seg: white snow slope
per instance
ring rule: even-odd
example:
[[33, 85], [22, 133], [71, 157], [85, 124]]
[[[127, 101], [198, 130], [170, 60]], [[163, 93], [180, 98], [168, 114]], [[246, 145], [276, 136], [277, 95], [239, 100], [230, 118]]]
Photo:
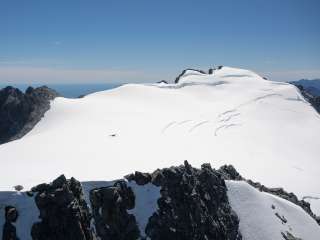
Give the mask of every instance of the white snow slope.
[[[312, 107], [304, 99], [293, 85], [265, 80], [251, 71], [225, 67], [211, 75], [190, 72], [179, 80], [179, 84], [128, 84], [112, 90], [98, 92], [79, 99], [56, 98], [51, 104], [51, 108], [33, 130], [21, 139], [0, 146], [0, 162], [1, 166], [0, 191], [12, 190], [13, 185], [21, 184], [27, 189], [42, 182], [50, 182], [62, 173], [69, 177], [73, 176], [80, 181], [117, 179], [135, 170], [151, 172], [156, 169], [181, 164], [186, 158], [194, 167], [199, 167], [201, 163], [209, 162], [216, 168], [224, 164], [232, 164], [244, 177], [259, 181], [269, 187], [281, 187], [296, 194], [301, 198], [305, 196], [320, 197], [320, 184], [318, 180], [320, 171], [320, 144], [317, 139], [320, 134], [320, 117]], [[320, 215], [320, 208], [312, 206], [313, 210]]]
[[306, 240], [318, 240], [320, 236], [320, 227], [302, 208], [292, 203], [268, 193], [260, 192], [245, 182], [241, 181], [226, 181], [228, 189], [228, 196], [231, 206], [238, 216], [240, 221], [239, 228], [244, 240], [269, 240], [284, 239], [281, 233], [286, 234], [288, 232], [296, 238]]

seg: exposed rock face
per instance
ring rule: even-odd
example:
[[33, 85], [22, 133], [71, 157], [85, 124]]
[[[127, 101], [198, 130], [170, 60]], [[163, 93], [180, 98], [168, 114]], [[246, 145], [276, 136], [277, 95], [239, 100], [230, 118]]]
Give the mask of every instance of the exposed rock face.
[[305, 211], [313, 218], [316, 220], [319, 225], [320, 225], [320, 218], [315, 215], [312, 211], [310, 207], [310, 203], [307, 202], [303, 200], [299, 200], [297, 196], [293, 193], [292, 192], [290, 193], [286, 192], [283, 188], [269, 188], [265, 186], [258, 182], [255, 182], [251, 180], [247, 180], [240, 175], [232, 165], [224, 165], [217, 171], [220, 172], [222, 176], [225, 180], [245, 180], [247, 183], [263, 192], [266, 192], [275, 195], [293, 203], [299, 206]]
[[12, 224], [17, 221], [18, 216], [18, 212], [16, 208], [12, 206], [6, 206], [5, 209], [5, 223], [3, 227], [3, 235], [2, 239], [5, 240], [19, 240], [16, 233], [16, 227]]
[[[227, 196], [227, 188], [225, 184], [225, 179], [232, 180], [243, 180], [259, 190], [273, 194], [299, 205], [307, 212], [316, 219], [307, 202], [300, 200], [292, 193], [288, 193], [280, 188], [268, 188], [260, 184], [243, 178], [232, 165], [224, 165], [218, 170], [212, 169], [210, 164], [203, 164], [200, 169], [193, 168], [186, 160], [182, 166], [159, 169], [151, 173], [136, 172], [125, 177], [130, 181], [135, 181], [135, 188], [149, 183], [160, 187], [160, 197], [157, 201], [157, 208], [154, 213], [149, 215], [144, 234], [138, 226], [139, 219], [128, 211], [136, 207], [136, 197], [134, 192], [127, 181], [123, 180], [116, 181], [112, 186], [88, 188], [91, 206], [90, 210], [87, 205], [81, 184], [74, 178], [68, 180], [62, 175], [49, 184], [43, 183], [31, 189], [26, 195], [34, 198], [40, 213], [40, 222], [35, 222], [30, 230], [33, 240], [92, 240], [96, 239], [107, 240], [130, 240], [141, 239], [160, 240], [167, 239], [190, 240], [242, 240], [239, 230], [239, 220], [236, 214], [231, 208]], [[18, 217], [18, 210], [13, 206], [6, 206], [5, 211], [5, 223], [3, 227], [3, 240], [18, 240], [14, 223]], [[299, 239], [285, 232], [282, 235], [284, 239]], [[276, 212], [277, 217], [283, 222], [288, 221]]]
[[90, 191], [90, 200], [92, 208], [97, 234], [102, 240], [125, 240], [138, 239], [140, 235], [139, 229], [137, 225], [136, 220], [134, 215], [128, 213], [127, 210], [134, 208], [135, 204], [135, 196], [131, 188], [127, 186], [126, 181], [117, 181], [113, 186], [109, 187], [105, 187], [94, 189]]
[[222, 176], [225, 180], [244, 180], [244, 179], [236, 170], [232, 165], [222, 165], [218, 171]]
[[144, 185], [150, 182], [152, 177], [151, 176], [149, 173], [144, 173], [137, 171], [133, 174], [130, 174], [124, 177], [129, 181], [133, 181], [133, 180], [139, 185]]
[[[146, 229], [146, 236], [153, 240], [172, 239], [198, 240], [207, 239], [242, 239], [238, 229], [239, 221], [237, 215], [231, 210], [226, 193], [227, 189], [224, 181], [219, 173], [211, 168], [210, 164], [204, 164], [201, 169], [192, 168], [186, 161], [184, 166], [174, 167], [157, 170], [151, 174], [150, 180], [154, 185], [161, 186], [161, 196], [158, 200], [158, 209], [149, 219]], [[135, 174], [131, 179], [139, 179], [141, 174]]]
[[208, 70], [208, 74], [213, 74], [215, 70], [219, 70], [223, 68], [223, 66], [221, 65], [218, 66], [213, 68], [211, 68]]
[[94, 239], [90, 226], [90, 217], [89, 210], [83, 196], [81, 184], [73, 178], [67, 181], [63, 174], [50, 184], [41, 184], [33, 188], [32, 191], [36, 193], [35, 200], [36, 204], [39, 209], [41, 222], [34, 223], [31, 231], [32, 239], [37, 240], [90, 240]]
[[35, 88], [29, 87], [24, 94], [19, 89], [11, 87], [7, 87], [0, 90], [0, 144], [20, 138], [30, 131], [40, 120], [43, 116], [46, 111], [50, 108], [50, 100], [52, 100], [59, 95], [53, 90], [49, 88], [44, 86], [44, 87]]

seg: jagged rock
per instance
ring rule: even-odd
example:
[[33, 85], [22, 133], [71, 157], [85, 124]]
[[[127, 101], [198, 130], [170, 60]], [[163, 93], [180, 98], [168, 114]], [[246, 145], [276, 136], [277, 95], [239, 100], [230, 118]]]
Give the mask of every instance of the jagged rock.
[[127, 210], [134, 208], [135, 204], [135, 197], [133, 192], [131, 188], [127, 186], [126, 181], [117, 181], [113, 186], [94, 189], [90, 190], [90, 200], [94, 217], [97, 234], [102, 240], [125, 240], [138, 239], [140, 233], [137, 225], [136, 220], [134, 215], [128, 213]]
[[41, 222], [34, 223], [31, 231], [32, 238], [35, 240], [57, 240], [55, 239], [64, 240], [90, 240], [94, 239], [90, 228], [90, 212], [84, 199], [80, 182], [73, 178], [67, 180], [63, 174], [50, 184], [41, 184], [33, 188], [32, 191], [36, 192], [35, 201], [40, 213]]
[[19, 192], [23, 190], [25, 188], [21, 185], [17, 185], [13, 187], [15, 190]]
[[237, 215], [231, 210], [226, 193], [227, 189], [224, 181], [219, 173], [211, 168], [209, 164], [204, 164], [200, 170], [193, 168], [186, 160], [184, 166], [174, 167], [158, 170], [152, 174], [152, 179], [159, 179], [156, 181], [161, 187], [161, 197], [158, 201], [158, 205], [159, 209], [150, 217], [146, 229], [146, 233], [149, 238], [153, 240], [172, 239], [190, 240], [221, 239], [242, 239], [238, 229], [239, 221]]
[[16, 227], [11, 223], [6, 221], [3, 227], [3, 231], [2, 240], [19, 240], [19, 238], [17, 236], [16, 231]]
[[208, 74], [213, 74], [215, 70], [219, 70], [223, 68], [222, 64], [221, 66], [220, 64], [219, 66], [212, 68], [209, 69]]
[[18, 212], [16, 208], [12, 206], [6, 206], [5, 209], [5, 223], [3, 226], [2, 240], [19, 240], [16, 233], [16, 228], [12, 223], [16, 222], [16, 221], [18, 218]]
[[67, 180], [65, 176], [63, 175], [61, 175], [51, 183], [50, 187], [54, 189], [62, 188], [67, 182]]
[[24, 94], [19, 89], [11, 87], [7, 87], [0, 90], [0, 144], [20, 138], [30, 131], [40, 120], [43, 116], [46, 111], [50, 108], [50, 101], [59, 95], [53, 90], [49, 88], [44, 86], [44, 87], [35, 88], [29, 87]]
[[164, 175], [163, 175], [161, 170], [159, 169], [158, 169], [152, 173], [151, 176], [151, 181], [153, 185], [154, 183], [154, 185], [159, 187], [160, 185], [161, 187], [161, 184], [164, 178]]
[[130, 174], [124, 177], [129, 181], [134, 181], [139, 185], [144, 185], [150, 182], [151, 180], [151, 175], [148, 173], [144, 173], [137, 171], [133, 174]]
[[50, 188], [50, 184], [45, 183], [41, 183], [43, 184], [40, 184], [32, 188], [31, 189], [32, 192], [42, 192]]
[[5, 217], [6, 221], [11, 222], [16, 222], [16, 221], [18, 217], [18, 212], [16, 208], [12, 206], [6, 206], [5, 209]]
[[223, 165], [223, 167], [222, 165], [218, 171], [222, 176], [225, 180], [243, 180], [243, 178], [236, 170], [232, 165]]

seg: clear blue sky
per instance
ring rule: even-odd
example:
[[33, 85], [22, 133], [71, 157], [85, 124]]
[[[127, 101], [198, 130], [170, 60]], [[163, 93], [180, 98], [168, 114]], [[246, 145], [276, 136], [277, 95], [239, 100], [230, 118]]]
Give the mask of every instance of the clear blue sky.
[[182, 0], [178, 1], [170, 0], [153, 1], [149, 0], [52, 0], [0, 0], [0, 83], [23, 83], [46, 82], [50, 83], [101, 82], [124, 82], [155, 81], [162, 79], [173, 79], [183, 68], [190, 67], [208, 68], [213, 65], [226, 65], [251, 69], [276, 80], [294, 80], [304, 77], [311, 78], [320, 77], [320, 0], [314, 0]]

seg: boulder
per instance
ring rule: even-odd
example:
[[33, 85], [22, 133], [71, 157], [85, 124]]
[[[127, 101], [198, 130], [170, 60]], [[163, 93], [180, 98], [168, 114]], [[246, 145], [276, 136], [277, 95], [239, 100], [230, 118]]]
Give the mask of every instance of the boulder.
[[133, 174], [130, 174], [124, 177], [129, 181], [134, 181], [139, 185], [144, 185], [150, 182], [152, 177], [151, 176], [149, 173], [144, 173], [137, 171]]
[[135, 196], [131, 188], [127, 186], [126, 181], [118, 181], [112, 186], [93, 189], [90, 192], [90, 200], [97, 233], [98, 237], [103, 240], [107, 240], [111, 239], [116, 240], [125, 240], [138, 239], [140, 235], [139, 229], [137, 225], [136, 220], [134, 215], [128, 213], [127, 210], [134, 208], [135, 204]]
[[16, 208], [12, 206], [6, 206], [5, 209], [5, 220], [9, 222], [16, 222], [17, 218], [18, 218], [18, 212]]
[[19, 240], [19, 239], [16, 233], [16, 227], [12, 224], [17, 220], [19, 215], [17, 209], [13, 206], [6, 206], [5, 209], [5, 225], [4, 223], [3, 228], [2, 239], [5, 240]]
[[33, 188], [32, 191], [36, 193], [35, 197], [35, 201], [40, 213], [39, 217], [41, 221], [33, 224], [31, 231], [32, 239], [37, 240], [91, 240], [95, 238], [90, 228], [90, 222], [91, 218], [89, 210], [83, 196], [82, 188], [80, 182], [73, 178], [68, 181], [63, 174], [50, 184], [41, 184]]
[[220, 167], [218, 171], [225, 180], [244, 180], [243, 178], [236, 170], [232, 165], [224, 165]]
[[232, 210], [228, 202], [226, 185], [219, 172], [213, 170], [209, 164], [203, 165], [201, 169], [194, 169], [186, 160], [184, 166], [174, 167], [158, 170], [152, 174], [152, 179], [157, 179], [157, 184], [161, 186], [161, 196], [158, 200], [158, 209], [149, 219], [146, 229], [147, 237], [153, 240], [172, 239], [198, 240], [207, 239], [237, 239], [241, 239], [241, 235], [238, 230], [239, 220], [237, 216]]

